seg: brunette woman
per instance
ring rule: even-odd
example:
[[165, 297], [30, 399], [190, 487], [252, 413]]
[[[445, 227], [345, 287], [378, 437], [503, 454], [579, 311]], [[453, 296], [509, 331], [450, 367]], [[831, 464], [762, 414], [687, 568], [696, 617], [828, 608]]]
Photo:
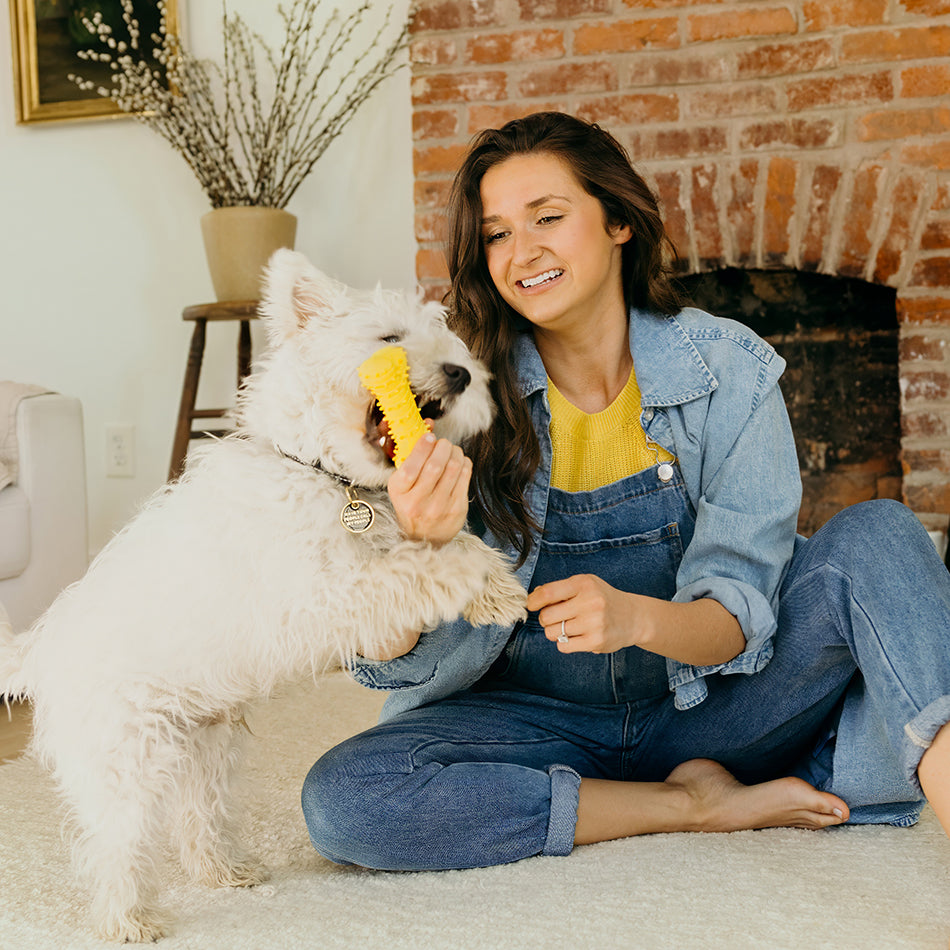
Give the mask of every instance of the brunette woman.
[[512, 630], [455, 622], [427, 631], [409, 630], [388, 656], [365, 657], [351, 671], [360, 683], [390, 692], [380, 725], [330, 751], [310, 770], [302, 802], [314, 847], [334, 861], [391, 869], [461, 868], [506, 862], [537, 854], [568, 854], [576, 844], [659, 831], [720, 831], [777, 826], [821, 828], [845, 822], [915, 823], [926, 795], [950, 831], [950, 578], [918, 520], [896, 501], [869, 502], [842, 512], [808, 540], [795, 535], [801, 488], [795, 448], [779, 384], [784, 362], [771, 346], [739, 324], [682, 306], [667, 274], [668, 247], [655, 198], [618, 143], [604, 130], [566, 115], [543, 112], [478, 135], [457, 177], [450, 207], [451, 314], [456, 329], [493, 371], [498, 420], [468, 451], [443, 441], [423, 440], [391, 480], [389, 493], [407, 535], [440, 544], [466, 523], [509, 554], [527, 590], [530, 619]]

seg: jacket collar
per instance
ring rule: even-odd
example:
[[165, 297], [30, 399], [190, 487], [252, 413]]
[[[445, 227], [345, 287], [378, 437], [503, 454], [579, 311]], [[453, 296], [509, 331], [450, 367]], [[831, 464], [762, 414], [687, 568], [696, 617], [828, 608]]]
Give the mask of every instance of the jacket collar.
[[718, 387], [718, 381], [703, 359], [682, 323], [673, 316], [661, 316], [631, 309], [629, 322], [630, 346], [633, 357], [638, 385], [641, 391], [641, 401], [644, 406], [670, 406], [686, 403], [707, 395]]
[[[706, 395], [718, 387], [718, 381], [709, 369], [681, 323], [673, 316], [659, 316], [631, 308], [629, 320], [629, 341], [643, 406], [671, 406], [688, 402]], [[526, 332], [519, 337], [516, 355], [522, 394], [526, 397], [547, 387], [547, 375], [530, 333]]]

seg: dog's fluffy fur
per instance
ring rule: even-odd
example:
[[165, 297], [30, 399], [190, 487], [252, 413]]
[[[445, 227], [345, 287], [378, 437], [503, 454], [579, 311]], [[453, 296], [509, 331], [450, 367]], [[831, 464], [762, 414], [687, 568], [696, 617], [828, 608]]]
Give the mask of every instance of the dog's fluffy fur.
[[[283, 680], [326, 670], [401, 635], [463, 614], [474, 623], [511, 623], [523, 616], [525, 595], [502, 556], [465, 531], [441, 548], [404, 538], [384, 490], [394, 467], [380, 449], [372, 398], [359, 382], [356, 367], [379, 347], [396, 341], [407, 350], [412, 388], [419, 400], [440, 402], [444, 413], [433, 422], [436, 434], [460, 443], [489, 424], [493, 414], [486, 371], [446, 327], [442, 308], [396, 292], [356, 293], [322, 275], [298, 254], [280, 250], [270, 262], [263, 311], [270, 347], [240, 394], [238, 432], [195, 452], [182, 479], [158, 492], [95, 560], [84, 579], [64, 592], [29, 633], [0, 643], [0, 694], [30, 698], [35, 711], [33, 750], [52, 770], [74, 820], [76, 865], [93, 887], [92, 917], [101, 935], [123, 941], [154, 940], [166, 931], [154, 890], [155, 866], [169, 828], [176, 833], [182, 865], [193, 878], [218, 885], [251, 885], [262, 875], [241, 852], [233, 828], [230, 787], [239, 752], [240, 725], [249, 702], [266, 697]], [[347, 498], [342, 484], [327, 472], [350, 478], [376, 510], [375, 524], [362, 535], [350, 535], [339, 523]]]

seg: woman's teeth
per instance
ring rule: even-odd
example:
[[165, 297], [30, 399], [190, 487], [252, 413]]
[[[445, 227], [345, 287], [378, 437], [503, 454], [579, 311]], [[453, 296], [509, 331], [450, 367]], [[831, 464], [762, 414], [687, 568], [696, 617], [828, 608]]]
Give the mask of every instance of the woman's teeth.
[[535, 277], [524, 279], [520, 282], [524, 288], [530, 288], [537, 285], [560, 276], [563, 272], [557, 268], [543, 273]]

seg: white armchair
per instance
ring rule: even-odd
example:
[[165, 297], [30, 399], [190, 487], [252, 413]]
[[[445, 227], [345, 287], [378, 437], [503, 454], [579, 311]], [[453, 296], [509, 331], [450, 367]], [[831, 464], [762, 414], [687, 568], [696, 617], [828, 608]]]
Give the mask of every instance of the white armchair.
[[17, 461], [15, 481], [0, 490], [0, 618], [5, 610], [15, 633], [25, 629], [41, 614], [63, 588], [82, 576], [88, 564], [87, 510], [82, 408], [78, 399], [44, 391], [11, 401], [8, 440], [15, 436]]

